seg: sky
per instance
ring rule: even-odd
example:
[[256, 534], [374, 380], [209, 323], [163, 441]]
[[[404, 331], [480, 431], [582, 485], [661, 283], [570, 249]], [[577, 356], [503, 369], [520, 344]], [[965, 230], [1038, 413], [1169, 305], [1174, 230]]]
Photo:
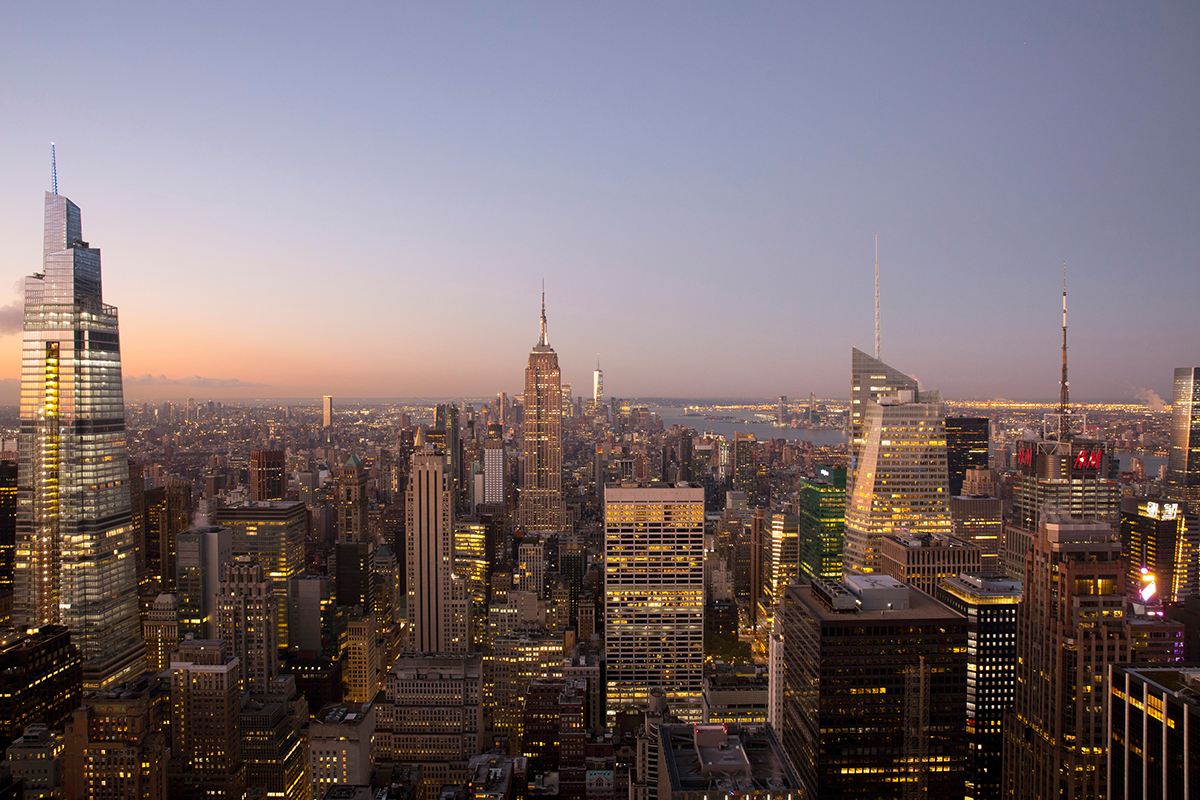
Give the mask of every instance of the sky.
[[1057, 397], [1063, 261], [1068, 263], [1071, 395], [1082, 400], [1131, 400], [1148, 390], [1170, 399], [1173, 368], [1200, 364], [1200, 47], [1200, 3], [346, 3], [67, 4], [48, 2], [7, 8], [0, 43], [0, 401], [12, 396], [19, 374], [20, 278], [40, 269], [43, 192], [50, 188], [50, 141], [57, 142], [59, 190], [82, 208], [84, 237], [102, 250], [105, 301], [119, 307], [127, 398], [483, 396], [521, 392], [544, 279], [550, 339], [576, 395], [588, 395], [598, 353], [609, 396], [848, 397], [850, 346], [873, 352], [875, 238], [878, 234], [883, 359], [952, 399]]

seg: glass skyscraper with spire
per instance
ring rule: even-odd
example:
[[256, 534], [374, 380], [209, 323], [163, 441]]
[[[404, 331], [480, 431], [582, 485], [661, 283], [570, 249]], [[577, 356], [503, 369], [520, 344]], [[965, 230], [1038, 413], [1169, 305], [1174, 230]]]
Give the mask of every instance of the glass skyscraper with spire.
[[140, 629], [119, 344], [117, 309], [102, 302], [100, 252], [83, 240], [79, 207], [55, 191], [46, 193], [43, 272], [25, 278], [14, 601], [14, 624], [22, 629], [57, 623], [67, 626], [84, 660], [84, 690], [95, 690], [127, 680], [144, 670], [145, 650]]

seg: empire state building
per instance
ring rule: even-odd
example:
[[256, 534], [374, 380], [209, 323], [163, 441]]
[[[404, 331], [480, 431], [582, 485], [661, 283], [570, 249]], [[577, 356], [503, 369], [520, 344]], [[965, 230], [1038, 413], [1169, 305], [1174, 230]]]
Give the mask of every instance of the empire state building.
[[80, 208], [59, 194], [46, 192], [43, 270], [25, 279], [14, 602], [14, 622], [19, 629], [59, 623], [66, 626], [84, 661], [84, 691], [100, 689], [139, 675], [146, 665], [136, 592], [135, 546], [131, 515], [117, 309], [102, 302], [100, 251], [82, 240]]
[[548, 344], [544, 295], [543, 291], [539, 341], [532, 349], [527, 367], [524, 398], [523, 457], [524, 472], [519, 503], [518, 523], [528, 531], [558, 531], [566, 529], [567, 520], [562, 491], [562, 400], [561, 377], [557, 354]]

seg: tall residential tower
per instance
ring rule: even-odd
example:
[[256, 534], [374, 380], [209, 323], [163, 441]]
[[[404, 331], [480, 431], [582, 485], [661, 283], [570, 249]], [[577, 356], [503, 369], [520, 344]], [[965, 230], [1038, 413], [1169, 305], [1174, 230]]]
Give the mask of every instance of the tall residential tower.
[[1200, 367], [1185, 367], [1175, 369], [1172, 411], [1171, 440], [1165, 489], [1169, 498], [1195, 502], [1200, 501]]
[[50, 624], [65, 624], [84, 660], [84, 688], [90, 691], [125, 681], [139, 674], [145, 666], [145, 647], [140, 634], [134, 534], [131, 513], [117, 311], [102, 300], [100, 251], [83, 240], [79, 207], [56, 192], [46, 194], [43, 271], [25, 279], [24, 332], [20, 418], [14, 616], [16, 626], [32, 628]]

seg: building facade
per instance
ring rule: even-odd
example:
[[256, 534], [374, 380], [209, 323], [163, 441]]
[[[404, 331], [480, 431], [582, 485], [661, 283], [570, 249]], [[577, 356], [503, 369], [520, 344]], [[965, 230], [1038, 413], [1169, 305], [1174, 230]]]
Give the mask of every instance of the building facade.
[[644, 706], [651, 690], [662, 689], [680, 719], [699, 720], [702, 689], [704, 613], [704, 489], [681, 484], [674, 487], [627, 486], [609, 485], [605, 491], [605, 644], [607, 652], [608, 712], [610, 719], [616, 712]]
[[20, 416], [14, 616], [17, 627], [34, 628], [51, 624], [66, 625], [84, 661], [84, 687], [93, 690], [124, 681], [142, 672], [145, 662], [137, 594], [136, 549], [131, 512], [117, 309], [102, 302], [100, 250], [83, 241], [79, 207], [56, 192], [46, 192], [43, 271], [25, 279], [24, 330]]
[[1168, 459], [1165, 491], [1169, 499], [1200, 502], [1200, 367], [1185, 367], [1175, 369], [1172, 410], [1171, 443]]
[[567, 529], [567, 517], [562, 488], [562, 396], [561, 377], [557, 355], [547, 341], [544, 293], [539, 340], [531, 352], [525, 376], [525, 389], [523, 409], [523, 470], [518, 519], [519, 525], [532, 531], [557, 531]]
[[965, 720], [967, 622], [965, 616], [886, 575], [848, 576], [844, 584], [815, 579], [811, 585], [788, 586], [779, 612], [778, 664], [773, 664], [771, 679], [781, 694], [778, 734], [802, 784], [801, 798], [903, 798], [911, 796], [960, 800], [964, 797], [966, 757]]
[[843, 562], [843, 571], [849, 574], [868, 574], [881, 568], [879, 538], [903, 527], [911, 533], [949, 534], [951, 529], [947, 484], [947, 455], [944, 424], [945, 406], [939, 393], [903, 391], [868, 401], [863, 411], [862, 440], [855, 463], [853, 488], [847, 499]]
[[1004, 797], [1098, 798], [1104, 796], [1107, 735], [1104, 721], [1107, 665], [1127, 661], [1128, 647], [1124, 622], [1126, 573], [1118, 536], [1107, 522], [1041, 515], [1039, 533], [1026, 559], [1026, 578], [1018, 613], [1015, 705], [1004, 721]]
[[407, 525], [406, 584], [410, 649], [427, 653], [467, 652], [470, 642], [470, 610], [464, 581], [454, 575], [454, 532], [450, 477], [446, 473], [444, 456], [434, 451], [426, 451], [413, 454], [406, 505]]

